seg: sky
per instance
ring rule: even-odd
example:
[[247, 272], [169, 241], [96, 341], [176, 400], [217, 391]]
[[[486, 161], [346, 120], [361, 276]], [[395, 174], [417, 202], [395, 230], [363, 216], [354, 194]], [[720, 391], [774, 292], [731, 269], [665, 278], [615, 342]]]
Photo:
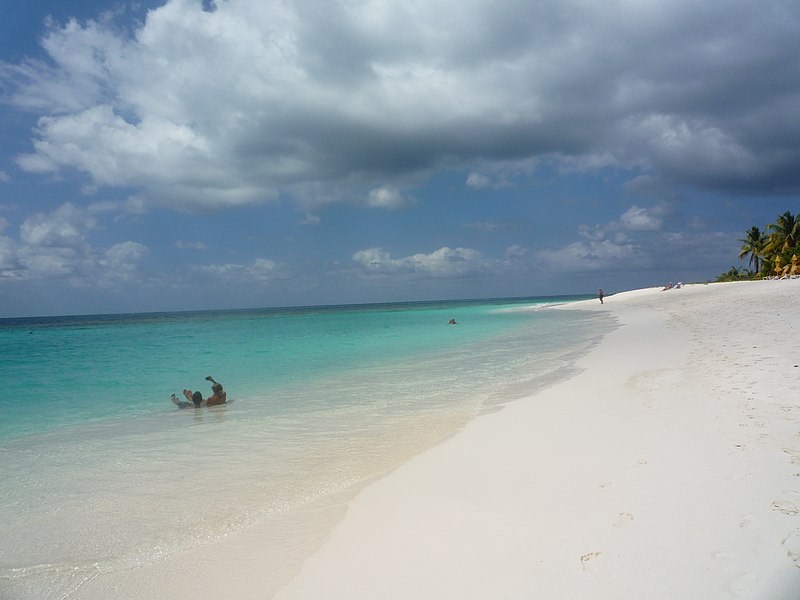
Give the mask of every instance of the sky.
[[602, 286], [607, 293], [680, 281], [707, 281], [736, 265], [744, 233], [800, 206], [800, 1], [682, 0], [46, 0], [33, 2], [0, 2], [0, 317], [189, 310], [594, 293]]

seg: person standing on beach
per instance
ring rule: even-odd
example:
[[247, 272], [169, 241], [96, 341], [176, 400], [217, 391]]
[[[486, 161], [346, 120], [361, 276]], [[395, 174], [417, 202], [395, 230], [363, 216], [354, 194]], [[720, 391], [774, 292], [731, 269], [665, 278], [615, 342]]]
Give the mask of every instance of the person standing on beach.
[[604, 295], [604, 290], [601, 288], [599, 288], [598, 291], [598, 295], [600, 303], [602, 304], [605, 302], [603, 301]]

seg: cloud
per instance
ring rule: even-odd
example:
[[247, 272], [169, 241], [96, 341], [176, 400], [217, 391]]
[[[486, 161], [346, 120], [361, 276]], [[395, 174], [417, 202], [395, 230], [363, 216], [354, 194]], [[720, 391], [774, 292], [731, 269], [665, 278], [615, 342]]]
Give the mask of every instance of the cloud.
[[120, 243], [114, 245], [105, 252], [105, 259], [107, 263], [117, 267], [125, 265], [129, 265], [133, 262], [138, 260], [147, 255], [149, 251], [147, 247], [137, 242], [128, 241]]
[[518, 180], [534, 176], [537, 170], [544, 162], [552, 162], [556, 160], [561, 163], [567, 161], [568, 157], [550, 157], [545, 161], [537, 153], [532, 156], [525, 156], [511, 159], [503, 158], [489, 158], [480, 162], [467, 176], [465, 185], [474, 190], [499, 190], [515, 186]]
[[[130, 240], [119, 242], [105, 248], [92, 244], [91, 233], [103, 229], [97, 215], [106, 215], [108, 210], [96, 210], [95, 206], [83, 208], [67, 203], [50, 212], [40, 212], [29, 217], [19, 226], [19, 238], [0, 235], [0, 286], [15, 281], [63, 283], [70, 287], [101, 290], [120, 289], [125, 284], [134, 281], [143, 289], [155, 287], [183, 291], [192, 285], [181, 272], [172, 274], [164, 270], [153, 273], [142, 269], [142, 264], [150, 254], [150, 249], [142, 243]], [[267, 283], [287, 278], [285, 266], [265, 258], [257, 258], [248, 263], [240, 264], [235, 263], [196, 265], [189, 268], [191, 272], [202, 274], [230, 286]], [[206, 246], [204, 242], [179, 240], [173, 245], [181, 249], [205, 250]]]
[[66, 203], [50, 214], [38, 213], [25, 220], [20, 228], [20, 238], [23, 244], [28, 246], [47, 247], [58, 247], [78, 249], [86, 247], [85, 234], [96, 226], [96, 220], [81, 209], [70, 203]]
[[226, 263], [222, 264], [196, 265], [192, 267], [193, 271], [223, 280], [239, 283], [268, 283], [280, 279], [285, 279], [287, 275], [284, 266], [269, 259], [257, 258], [249, 264]]
[[505, 220], [503, 221], [477, 221], [465, 223], [462, 225], [465, 229], [493, 234], [498, 232], [519, 230], [529, 227], [529, 223], [518, 220]]
[[11, 181], [11, 179], [7, 172], [3, 171], [5, 170], [0, 170], [0, 182], [7, 183]]
[[174, 243], [176, 248], [181, 249], [206, 250], [207, 246], [204, 242], [200, 241], [190, 242], [179, 240]]
[[17, 254], [17, 250], [15, 242], [11, 238], [4, 236], [0, 236], [0, 284], [4, 280], [17, 279], [21, 277], [20, 269]]
[[306, 225], [313, 226], [319, 225], [321, 223], [321, 219], [319, 216], [308, 213], [298, 223], [302, 225]]
[[20, 226], [18, 239], [8, 236], [0, 236], [0, 281], [19, 280], [37, 281], [54, 278], [65, 280], [74, 287], [112, 287], [137, 276], [140, 262], [150, 251], [147, 247], [137, 242], [125, 241], [105, 249], [93, 247], [89, 239], [90, 233], [98, 227], [98, 222], [89, 209], [79, 208], [69, 202], [48, 213], [40, 212], [26, 218]]
[[649, 258], [633, 243], [619, 243], [612, 240], [585, 240], [570, 244], [561, 248], [537, 252], [540, 263], [545, 264], [548, 271], [559, 273], [567, 272], [575, 274], [603, 270], [645, 268], [651, 265]]
[[443, 247], [429, 254], [421, 253], [406, 257], [394, 259], [390, 253], [380, 248], [370, 248], [355, 252], [352, 257], [353, 261], [363, 269], [364, 273], [371, 275], [418, 275], [442, 278], [460, 277], [491, 272], [498, 264], [486, 259], [479, 251], [471, 249]]
[[662, 223], [662, 219], [655, 215], [656, 211], [636, 206], [633, 206], [620, 217], [620, 223], [624, 229], [632, 231], [656, 231], [660, 230]]
[[474, 222], [464, 223], [463, 226], [466, 229], [488, 233], [495, 233], [505, 228], [505, 224], [492, 221], [476, 221]]
[[98, 283], [101, 287], [112, 287], [119, 283], [131, 281], [138, 278], [139, 266], [140, 261], [150, 253], [147, 247], [137, 242], [127, 241], [112, 246], [102, 254], [97, 263], [102, 270], [102, 277]]
[[527, 248], [524, 247], [517, 244], [513, 244], [506, 249], [506, 256], [510, 258], [521, 258], [527, 254]]
[[365, 205], [375, 208], [382, 208], [392, 210], [399, 209], [414, 203], [410, 197], [404, 195], [398, 190], [391, 187], [381, 187], [369, 191]]
[[664, 218], [671, 210], [668, 203], [661, 203], [651, 207], [632, 206], [616, 220], [592, 226], [582, 224], [578, 228], [579, 234], [585, 238], [597, 241], [602, 240], [612, 235], [619, 240], [626, 239], [631, 232], [652, 232], [661, 230]]
[[146, 212], [145, 205], [141, 197], [136, 196], [132, 196], [124, 200], [115, 200], [95, 202], [88, 205], [88, 208], [91, 214], [102, 214], [113, 213], [117, 219], [125, 215], [141, 215]]
[[492, 187], [492, 181], [487, 175], [473, 172], [468, 175], [466, 182], [466, 186], [474, 189], [486, 189]]
[[717, 269], [738, 253], [738, 234], [701, 231], [677, 232], [664, 230], [664, 216], [668, 215], [671, 209], [667, 203], [647, 208], [634, 206], [623, 213], [618, 220], [592, 226], [582, 225], [577, 228], [582, 240], [560, 247], [538, 250], [534, 254], [537, 266], [545, 271], [556, 273], [625, 272], [629, 274], [657, 272], [667, 268], [685, 272], [707, 269]]
[[31, 151], [17, 158], [21, 168], [33, 173], [82, 172], [93, 186], [136, 187], [147, 202], [200, 210], [273, 201], [281, 192], [309, 202], [308, 190], [326, 189], [332, 200], [368, 198], [367, 205], [396, 208], [405, 204], [398, 182], [446, 168], [470, 171], [467, 185], [478, 189], [498, 182], [483, 168], [548, 157], [570, 171], [625, 167], [670, 182], [723, 191], [771, 193], [800, 187], [800, 129], [796, 128], [800, 70], [789, 68], [800, 54], [800, 14], [791, 2], [747, 3], [670, 1], [592, 3], [564, 0], [526, 3], [513, 0], [466, 4], [454, 0], [318, 3], [230, 0], [205, 11], [202, 3], [170, 0], [133, 25], [108, 19], [49, 25], [41, 41], [49, 60], [0, 65], [0, 74], [11, 102], [40, 116]]

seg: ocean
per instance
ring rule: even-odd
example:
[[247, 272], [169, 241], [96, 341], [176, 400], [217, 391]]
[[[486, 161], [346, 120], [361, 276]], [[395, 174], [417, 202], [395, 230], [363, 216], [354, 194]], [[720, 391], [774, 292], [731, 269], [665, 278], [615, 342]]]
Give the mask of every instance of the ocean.
[[[574, 360], [616, 325], [604, 312], [547, 310], [547, 306], [572, 302], [586, 297], [533, 298], [273, 309], [7, 319], [0, 319], [0, 380], [3, 386], [0, 436], [0, 598], [17, 600], [81, 598], [81, 589], [93, 580], [170, 559], [238, 532], [280, 520], [280, 515], [364, 484], [459, 430], [466, 422], [568, 374]], [[169, 398], [187, 388], [211, 395], [208, 374], [224, 385], [230, 403], [224, 406], [178, 409]]]

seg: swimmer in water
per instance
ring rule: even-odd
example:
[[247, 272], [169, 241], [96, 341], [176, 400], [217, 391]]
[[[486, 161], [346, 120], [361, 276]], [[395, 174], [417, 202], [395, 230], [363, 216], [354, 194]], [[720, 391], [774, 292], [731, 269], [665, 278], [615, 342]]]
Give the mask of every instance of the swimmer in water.
[[185, 408], [192, 407], [199, 408], [202, 406], [213, 406], [226, 403], [227, 397], [222, 385], [217, 382], [210, 375], [205, 378], [212, 383], [212, 395], [204, 400], [201, 392], [197, 391], [193, 392], [187, 389], [183, 389], [183, 394], [187, 401], [180, 401], [173, 393], [170, 400], [180, 408]]
[[205, 380], [212, 382], [212, 390], [213, 394], [208, 398], [205, 401], [206, 406], [212, 406], [226, 403], [227, 397], [222, 385], [217, 382], [209, 375]]

